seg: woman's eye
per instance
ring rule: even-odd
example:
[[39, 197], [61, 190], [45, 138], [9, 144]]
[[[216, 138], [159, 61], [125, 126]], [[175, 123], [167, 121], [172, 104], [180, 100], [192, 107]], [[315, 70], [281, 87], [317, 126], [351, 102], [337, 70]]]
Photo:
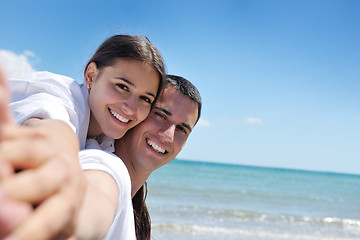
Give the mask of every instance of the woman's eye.
[[142, 96], [141, 99], [145, 101], [147, 103], [152, 104], [152, 103], [151, 99], [145, 96]]
[[119, 83], [115, 85], [117, 86], [117, 87], [123, 90], [128, 91], [128, 87], [126, 85]]

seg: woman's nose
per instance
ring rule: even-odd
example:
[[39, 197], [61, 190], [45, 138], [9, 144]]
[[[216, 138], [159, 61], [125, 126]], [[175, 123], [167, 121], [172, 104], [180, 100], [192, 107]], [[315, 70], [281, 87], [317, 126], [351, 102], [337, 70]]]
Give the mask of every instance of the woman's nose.
[[137, 97], [133, 96], [129, 96], [126, 100], [126, 101], [123, 102], [122, 107], [124, 111], [125, 114], [130, 115], [135, 115], [137, 110]]

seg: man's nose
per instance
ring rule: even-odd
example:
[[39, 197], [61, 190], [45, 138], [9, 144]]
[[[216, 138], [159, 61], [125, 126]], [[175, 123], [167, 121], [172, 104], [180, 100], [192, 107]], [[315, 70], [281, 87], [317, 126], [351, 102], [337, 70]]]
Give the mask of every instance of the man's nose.
[[174, 137], [176, 126], [173, 124], [172, 124], [169, 126], [164, 130], [159, 133], [159, 134], [162, 138], [162, 141], [167, 142], [172, 142], [174, 141]]

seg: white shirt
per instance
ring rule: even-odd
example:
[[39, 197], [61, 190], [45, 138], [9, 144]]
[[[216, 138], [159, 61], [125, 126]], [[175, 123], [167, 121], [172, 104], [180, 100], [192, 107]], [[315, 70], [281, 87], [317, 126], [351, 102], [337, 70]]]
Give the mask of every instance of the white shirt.
[[[117, 207], [112, 224], [104, 238], [104, 240], [131, 240], [135, 239], [135, 230], [133, 210], [131, 195], [131, 180], [127, 168], [121, 159], [115, 155], [111, 153], [97, 149], [88, 149], [80, 151], [79, 156], [80, 162], [83, 170], [101, 170], [111, 175], [117, 184], [119, 194]], [[96, 140], [92, 142], [96, 145]]]
[[26, 120], [30, 118], [57, 119], [65, 121], [75, 132], [79, 139], [80, 149], [84, 149], [85, 145], [89, 122], [90, 114], [88, 103], [88, 90], [85, 85], [77, 83], [76, 81], [68, 77], [47, 72], [37, 72], [18, 77], [10, 80], [11, 100], [10, 106], [13, 112], [14, 118], [16, 123], [21, 124]]

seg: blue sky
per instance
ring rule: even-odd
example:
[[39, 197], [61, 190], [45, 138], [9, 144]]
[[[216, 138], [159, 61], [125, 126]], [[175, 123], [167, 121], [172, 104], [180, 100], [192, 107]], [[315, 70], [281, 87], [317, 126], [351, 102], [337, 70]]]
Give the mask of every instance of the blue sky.
[[316, 0], [306, 1], [270, 0], [166, 1], [127, 0], [107, 1], [22, 1], [12, 0], [2, 4], [0, 12], [0, 57], [5, 63], [10, 75], [36, 70], [45, 70], [69, 76], [81, 82], [83, 69], [88, 59], [103, 40], [111, 35], [120, 33], [145, 35], [160, 49], [166, 62], [168, 73], [180, 75], [192, 81], [200, 90], [204, 103], [202, 118], [190, 137], [187, 144], [178, 157], [182, 159], [232, 163], [250, 165], [341, 172], [360, 174], [360, 0]]

